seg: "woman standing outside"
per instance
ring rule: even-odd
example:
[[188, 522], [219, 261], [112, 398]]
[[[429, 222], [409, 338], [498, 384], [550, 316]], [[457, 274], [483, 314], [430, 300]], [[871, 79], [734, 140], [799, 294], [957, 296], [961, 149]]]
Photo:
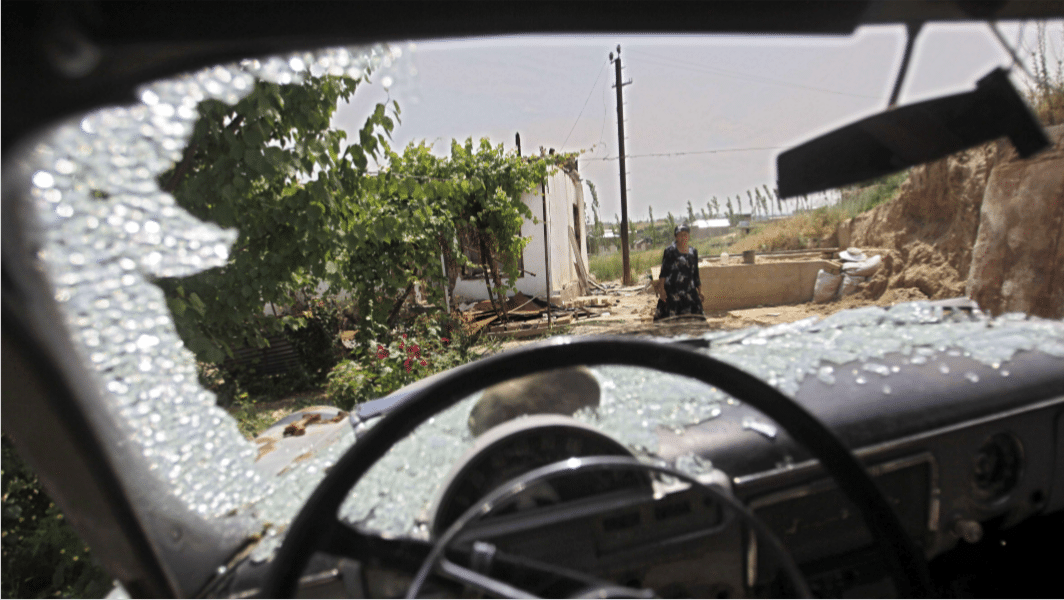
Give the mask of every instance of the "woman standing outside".
[[674, 231], [675, 241], [664, 250], [660, 275], [662, 284], [654, 320], [680, 315], [704, 315], [702, 303], [704, 298], [701, 288], [697, 250], [689, 246], [690, 230], [687, 224], [677, 225]]

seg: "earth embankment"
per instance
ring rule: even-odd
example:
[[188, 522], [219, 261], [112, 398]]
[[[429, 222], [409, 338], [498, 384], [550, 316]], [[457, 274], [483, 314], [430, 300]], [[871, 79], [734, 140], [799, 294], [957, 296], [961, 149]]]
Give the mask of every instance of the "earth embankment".
[[857, 295], [868, 300], [878, 300], [889, 290], [909, 290], [907, 296], [941, 299], [967, 295], [993, 314], [1018, 311], [1054, 319], [1064, 316], [1064, 142], [1064, 125], [1048, 128], [1054, 147], [1028, 160], [1020, 160], [1006, 139], [988, 144], [913, 169], [897, 198], [851, 220], [851, 246], [889, 248], [882, 268]]

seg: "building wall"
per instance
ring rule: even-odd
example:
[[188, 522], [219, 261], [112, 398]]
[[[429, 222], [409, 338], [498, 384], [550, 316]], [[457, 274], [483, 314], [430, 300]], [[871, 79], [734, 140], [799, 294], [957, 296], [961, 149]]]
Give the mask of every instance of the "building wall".
[[[727, 265], [717, 266], [701, 265], [699, 273], [705, 298], [703, 305], [705, 310], [728, 310], [804, 303], [812, 300], [817, 274], [822, 269], [838, 273], [838, 264], [823, 260], [797, 260], [748, 265]], [[652, 268], [655, 290], [661, 290], [660, 270], [660, 266]]]
[[[576, 261], [580, 260], [586, 272], [588, 261], [587, 254], [583, 195], [577, 172], [571, 174], [559, 170], [547, 179], [547, 219], [543, 213], [543, 200], [539, 190], [524, 194], [522, 200], [530, 208], [538, 223], [526, 220], [521, 229], [522, 237], [532, 238], [524, 250], [524, 267], [526, 271], [517, 281], [517, 290], [525, 295], [546, 298], [547, 288], [543, 221], [547, 221], [550, 239], [551, 287], [554, 295], [565, 299], [587, 292], [581, 289]], [[457, 303], [487, 299], [487, 286], [481, 277], [473, 279], [458, 279], [454, 289], [454, 296]], [[573, 228], [579, 252], [574, 252], [569, 237], [569, 228]]]

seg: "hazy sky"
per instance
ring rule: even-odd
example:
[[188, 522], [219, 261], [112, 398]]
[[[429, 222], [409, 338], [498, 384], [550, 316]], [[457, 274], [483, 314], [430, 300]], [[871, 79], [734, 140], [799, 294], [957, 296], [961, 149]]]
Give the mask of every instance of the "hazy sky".
[[[784, 148], [885, 108], [905, 44], [903, 27], [862, 28], [851, 37], [685, 36], [591, 36], [511, 37], [401, 44], [403, 55], [391, 68], [374, 74], [371, 85], [359, 89], [352, 104], [340, 107], [334, 122], [354, 135], [375, 103], [391, 98], [399, 101], [402, 121], [392, 136], [397, 149], [412, 141], [429, 140], [438, 154], [447, 155], [451, 138], [486, 137], [513, 150], [515, 133], [520, 131], [523, 153], [537, 152], [540, 146], [567, 152], [585, 150], [578, 164], [582, 177], [598, 186], [603, 221], [612, 222], [620, 207], [614, 68], [607, 56], [620, 43], [624, 80], [633, 82], [624, 88], [629, 216], [644, 220], [651, 204], [657, 217], [685, 214], [689, 199], [697, 212], [714, 195], [720, 202], [761, 184], [775, 185], [775, 158]], [[973, 89], [975, 81], [997, 66], [1008, 66], [1013, 61], [984, 25], [929, 25], [920, 33], [900, 103]], [[1018, 39], [1019, 24], [1004, 23], [1001, 30], [1011, 43]], [[1052, 23], [1049, 36], [1059, 50], [1062, 22]], [[1036, 27], [1027, 23], [1023, 30], [1029, 46]]]

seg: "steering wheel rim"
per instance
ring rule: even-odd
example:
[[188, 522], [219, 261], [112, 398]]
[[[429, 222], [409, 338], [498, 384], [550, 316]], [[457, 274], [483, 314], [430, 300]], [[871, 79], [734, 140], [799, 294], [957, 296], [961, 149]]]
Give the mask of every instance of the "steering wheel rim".
[[416, 429], [421, 423], [476, 391], [513, 378], [572, 365], [611, 365], [641, 367], [692, 378], [721, 390], [755, 408], [780, 425], [817, 460], [847, 498], [857, 507], [875, 543], [887, 565], [899, 596], [930, 596], [930, 577], [922, 550], [906, 533], [896, 513], [859, 462], [834, 433], [800, 405], [760, 379], [736, 367], [702, 353], [671, 344], [626, 338], [604, 336], [588, 338], [557, 337], [534, 345], [485, 358], [450, 371], [432, 383], [416, 391], [367, 432], [334, 464], [290, 525], [285, 539], [273, 560], [263, 591], [266, 597], [292, 597], [299, 578], [314, 550], [323, 549], [339, 534], [347, 545], [366, 547], [368, 535], [349, 527], [338, 519], [339, 508], [357, 482], [398, 441]]

